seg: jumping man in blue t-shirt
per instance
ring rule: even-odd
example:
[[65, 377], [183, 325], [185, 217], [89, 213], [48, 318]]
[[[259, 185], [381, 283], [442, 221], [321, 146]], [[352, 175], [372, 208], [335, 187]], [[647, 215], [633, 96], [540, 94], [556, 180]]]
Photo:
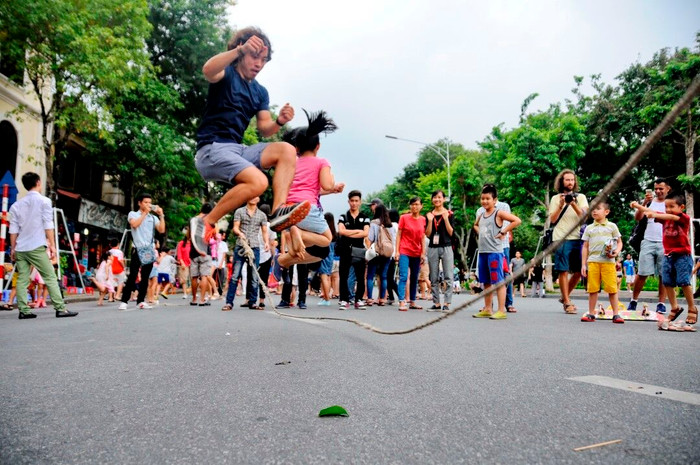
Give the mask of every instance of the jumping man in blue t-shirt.
[[208, 60], [203, 67], [204, 76], [210, 82], [206, 109], [197, 133], [197, 152], [194, 165], [206, 181], [218, 181], [233, 184], [232, 188], [227, 191], [210, 213], [203, 217], [197, 217], [190, 220], [190, 232], [193, 245], [198, 252], [205, 253], [209, 240], [216, 232], [215, 224], [219, 219], [255, 197], [262, 195], [268, 185], [267, 177], [261, 170], [275, 168], [273, 180], [273, 201], [270, 227], [276, 231], [281, 231], [301, 221], [308, 213], [311, 204], [307, 201], [292, 205], [285, 205], [288, 192], [294, 176], [296, 164], [296, 151], [292, 145], [282, 142], [257, 144], [252, 146], [242, 146], [243, 135], [253, 117], [257, 117], [257, 128], [263, 136], [268, 137], [278, 132], [282, 126], [294, 118], [294, 110], [288, 103], [282, 107], [276, 120], [272, 119], [269, 109], [269, 98], [267, 90], [256, 81], [256, 77], [270, 59], [272, 51], [269, 39], [261, 30], [252, 27], [239, 30], [228, 44], [228, 51], [216, 55]]

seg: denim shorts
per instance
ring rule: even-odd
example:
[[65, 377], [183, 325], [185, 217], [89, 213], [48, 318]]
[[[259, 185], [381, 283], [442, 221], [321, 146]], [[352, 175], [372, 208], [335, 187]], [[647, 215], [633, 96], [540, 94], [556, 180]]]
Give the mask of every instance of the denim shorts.
[[249, 146], [233, 143], [223, 143], [215, 142], [204, 146], [199, 149], [195, 157], [195, 167], [202, 177], [207, 181], [218, 181], [233, 184], [236, 176], [245, 169], [252, 166], [261, 169], [261, 157], [263, 150], [267, 147], [268, 143], [261, 143]]
[[555, 257], [554, 270], [558, 272], [567, 272], [576, 273], [581, 271], [582, 262], [581, 261], [581, 240], [566, 240], [561, 244], [560, 248], [556, 250]]
[[334, 256], [334, 249], [335, 243], [331, 242], [329, 251], [329, 255], [322, 260], [319, 267], [318, 272], [321, 275], [331, 275], [333, 270]]
[[322, 234], [329, 229], [327, 221], [326, 221], [323, 213], [317, 205], [313, 205], [310, 210], [307, 216], [300, 222], [296, 226], [301, 229], [310, 232], [318, 234]]
[[689, 286], [691, 283], [691, 277], [693, 265], [693, 261], [690, 254], [672, 254], [663, 256], [662, 269], [662, 282], [664, 286], [675, 287], [680, 287]]
[[504, 253], [479, 253], [478, 260], [478, 272], [479, 282], [483, 284], [497, 284], [501, 282], [505, 279], [504, 264]]

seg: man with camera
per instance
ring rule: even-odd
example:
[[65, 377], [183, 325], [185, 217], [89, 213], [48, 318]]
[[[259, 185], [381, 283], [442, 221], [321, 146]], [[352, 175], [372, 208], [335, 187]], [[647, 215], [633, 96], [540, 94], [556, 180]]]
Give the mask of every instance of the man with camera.
[[576, 314], [576, 307], [570, 302], [570, 294], [576, 286], [580, 279], [581, 261], [581, 246], [580, 229], [574, 229], [569, 235], [565, 234], [586, 215], [589, 206], [586, 197], [578, 192], [578, 183], [574, 171], [570, 169], [564, 169], [555, 178], [554, 185], [558, 194], [553, 197], [549, 206], [549, 217], [551, 223], [556, 223], [553, 232], [553, 241], [565, 239], [555, 253], [554, 272], [559, 274], [558, 281], [561, 294], [561, 300], [565, 313]]
[[126, 310], [131, 294], [136, 287], [136, 280], [140, 268], [141, 278], [138, 291], [137, 304], [138, 308], [143, 309], [153, 308], [145, 300], [150, 274], [156, 258], [155, 243], [155, 231], [161, 234], [165, 233], [165, 224], [163, 208], [153, 204], [150, 194], [142, 193], [135, 198], [139, 209], [128, 214], [128, 222], [130, 227], [134, 247], [131, 256], [129, 276], [123, 291], [119, 310]]

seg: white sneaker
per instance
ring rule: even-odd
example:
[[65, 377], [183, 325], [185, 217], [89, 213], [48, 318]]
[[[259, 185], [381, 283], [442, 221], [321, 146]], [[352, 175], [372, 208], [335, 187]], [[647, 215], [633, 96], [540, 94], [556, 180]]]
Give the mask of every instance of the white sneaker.
[[127, 303], [123, 302], [119, 305], [118, 310], [127, 310]]
[[139, 309], [152, 309], [153, 307], [153, 306], [145, 302], [141, 302], [138, 306]]

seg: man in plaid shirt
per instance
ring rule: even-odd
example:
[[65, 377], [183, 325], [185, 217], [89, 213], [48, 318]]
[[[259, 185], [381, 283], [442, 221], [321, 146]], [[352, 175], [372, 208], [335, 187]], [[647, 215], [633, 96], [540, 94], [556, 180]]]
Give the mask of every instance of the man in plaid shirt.
[[[264, 238], [268, 237], [267, 230], [267, 216], [257, 208], [260, 198], [255, 197], [247, 202], [246, 206], [237, 209], [234, 214], [233, 232], [238, 237], [233, 253], [234, 261], [226, 298], [226, 303], [222, 310], [227, 311], [232, 309], [237, 287], [246, 258], [242, 254], [242, 239], [246, 240], [254, 253], [255, 259], [255, 270], [259, 266], [260, 246], [269, 251], [269, 246], [267, 242], [261, 244], [260, 235], [261, 230]], [[257, 304], [258, 283], [256, 274], [252, 272], [250, 278], [252, 286], [252, 293], [249, 297], [248, 307], [252, 309], [261, 309]]]

